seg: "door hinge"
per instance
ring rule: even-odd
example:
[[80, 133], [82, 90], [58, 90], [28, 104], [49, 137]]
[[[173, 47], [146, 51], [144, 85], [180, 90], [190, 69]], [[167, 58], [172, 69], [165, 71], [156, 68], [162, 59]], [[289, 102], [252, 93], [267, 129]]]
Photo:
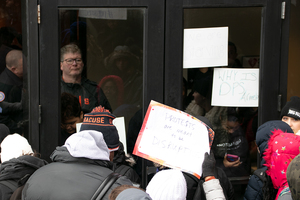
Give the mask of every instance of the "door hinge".
[[41, 122], [42, 118], [41, 120], [42, 116], [41, 118], [42, 112], [42, 107], [43, 106], [39, 105], [39, 107], [38, 111], [39, 109], [38, 113], [39, 111], [38, 123], [41, 124]]
[[37, 21], [39, 25], [40, 23], [40, 5], [37, 5]]
[[277, 108], [278, 112], [281, 112], [282, 99], [282, 95], [280, 93], [278, 96], [278, 101]]
[[286, 2], [282, 2], [281, 9], [281, 19], [285, 19], [285, 12]]

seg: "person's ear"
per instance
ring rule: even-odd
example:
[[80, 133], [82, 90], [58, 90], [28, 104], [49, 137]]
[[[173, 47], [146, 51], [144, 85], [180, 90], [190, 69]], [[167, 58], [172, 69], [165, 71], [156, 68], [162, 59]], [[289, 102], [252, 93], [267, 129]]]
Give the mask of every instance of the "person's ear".
[[15, 66], [13, 66], [9, 69], [14, 73], [15, 73], [17, 69]]
[[60, 70], [63, 71], [63, 62], [61, 60], [60, 65]]

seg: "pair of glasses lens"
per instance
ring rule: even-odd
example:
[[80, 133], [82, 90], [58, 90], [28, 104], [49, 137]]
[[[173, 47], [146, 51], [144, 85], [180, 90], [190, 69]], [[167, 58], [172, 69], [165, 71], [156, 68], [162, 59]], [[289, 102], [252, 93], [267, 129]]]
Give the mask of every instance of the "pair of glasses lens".
[[82, 59], [67, 59], [65, 60], [67, 64], [71, 64], [70, 65], [74, 63], [74, 61], [78, 64], [82, 63]]

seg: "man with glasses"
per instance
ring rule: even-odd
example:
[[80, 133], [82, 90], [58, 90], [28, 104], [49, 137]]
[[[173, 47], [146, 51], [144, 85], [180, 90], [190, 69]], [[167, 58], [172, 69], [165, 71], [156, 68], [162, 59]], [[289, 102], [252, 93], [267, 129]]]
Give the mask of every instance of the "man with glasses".
[[85, 77], [82, 76], [82, 73], [84, 65], [82, 58], [81, 50], [79, 48], [76, 44], [68, 44], [61, 48], [61, 57], [60, 68], [62, 72], [61, 85], [61, 93], [66, 92], [72, 94], [77, 97], [80, 103], [83, 112], [86, 113], [90, 112], [95, 106], [101, 105], [107, 109], [111, 111], [111, 107], [101, 88], [100, 87], [99, 92], [103, 98], [98, 103], [97, 96], [97, 85], [95, 82], [91, 81]]

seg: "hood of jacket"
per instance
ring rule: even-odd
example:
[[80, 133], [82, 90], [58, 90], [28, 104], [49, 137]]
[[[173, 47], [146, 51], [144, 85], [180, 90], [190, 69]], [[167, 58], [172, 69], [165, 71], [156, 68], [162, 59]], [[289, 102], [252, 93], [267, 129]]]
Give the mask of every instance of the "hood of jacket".
[[107, 146], [104, 140], [102, 132], [91, 130], [84, 130], [86, 131], [81, 131], [77, 133], [72, 134], [66, 141], [64, 145], [60, 147], [56, 147], [56, 150], [52, 153], [50, 157], [53, 162], [85, 162], [103, 165], [111, 169], [111, 163], [109, 159], [109, 151]]
[[36, 170], [45, 165], [48, 164], [47, 161], [43, 160], [39, 158], [28, 155], [24, 155], [17, 158], [14, 158], [1, 164], [0, 171], [0, 181], [5, 180], [20, 179], [25, 177], [29, 178], [31, 174], [33, 174]]
[[259, 149], [261, 160], [262, 158], [261, 164], [264, 164], [265, 162], [263, 158], [262, 159], [263, 154], [268, 146], [268, 142], [270, 138], [270, 136], [274, 133], [271, 133], [275, 130], [281, 130], [284, 132], [293, 133], [293, 132], [289, 125], [286, 123], [280, 120], [273, 120], [271, 121], [265, 122], [265, 123], [258, 127], [256, 135], [256, 143]]
[[264, 154], [264, 157], [266, 164], [264, 164], [267, 168], [266, 172], [271, 178], [274, 188], [278, 189], [277, 198], [281, 191], [288, 186], [286, 175], [287, 169], [290, 163], [300, 152], [299, 148], [300, 146], [300, 136], [288, 133], [285, 133], [281, 130], [275, 130], [269, 141], [268, 146]]

